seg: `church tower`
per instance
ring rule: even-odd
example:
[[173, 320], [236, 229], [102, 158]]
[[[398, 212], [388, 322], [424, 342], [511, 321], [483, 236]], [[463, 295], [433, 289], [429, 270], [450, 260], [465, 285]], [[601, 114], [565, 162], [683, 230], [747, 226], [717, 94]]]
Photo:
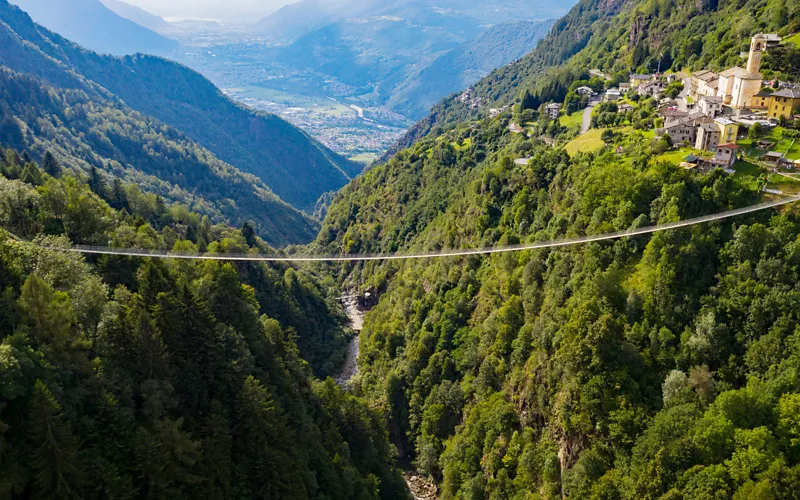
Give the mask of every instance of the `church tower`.
[[767, 45], [766, 38], [761, 34], [757, 34], [752, 39], [746, 70], [752, 73], [760, 73], [760, 70], [762, 55]]

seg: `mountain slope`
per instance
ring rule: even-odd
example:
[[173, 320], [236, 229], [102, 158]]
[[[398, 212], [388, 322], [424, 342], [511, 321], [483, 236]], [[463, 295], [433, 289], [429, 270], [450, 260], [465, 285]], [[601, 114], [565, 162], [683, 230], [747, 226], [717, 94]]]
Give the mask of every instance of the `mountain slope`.
[[[307, 0], [284, 8], [273, 21], [282, 24], [290, 31], [302, 28], [289, 44], [269, 50], [271, 61], [308, 75], [320, 75], [349, 89], [350, 96], [369, 99], [370, 103], [388, 107], [393, 111], [415, 120], [423, 116], [442, 97], [473, 83], [496, 67], [506, 64], [531, 50], [550, 26], [537, 24], [549, 16], [563, 14], [571, 3], [501, 1], [490, 3], [473, 1], [465, 2], [402, 0], [383, 2], [364, 0], [349, 2], [336, 9], [326, 0]], [[306, 24], [301, 14], [313, 10], [311, 23]]]
[[[800, 404], [800, 258], [800, 220], [796, 205], [640, 237], [482, 256], [359, 263], [330, 270], [344, 286], [365, 291], [376, 304], [366, 316], [360, 339], [360, 374], [354, 389], [387, 415], [391, 436], [401, 453], [439, 485], [442, 499], [476, 498], [615, 499], [795, 498], [800, 490], [800, 428], [796, 414]], [[627, 127], [613, 128], [594, 152], [569, 155], [561, 145], [509, 131], [513, 110], [492, 118], [448, 98], [414, 142], [346, 187], [334, 198], [314, 247], [325, 253], [421, 252], [528, 244], [624, 231], [753, 205], [765, 198], [762, 179], [743, 174], [740, 162], [737, 173], [688, 171], [663, 158], [651, 137]], [[800, 26], [799, 2], [742, 1], [716, 5], [707, 2], [638, 0], [616, 3], [583, 1], [528, 57], [488, 76], [472, 92], [488, 105], [515, 102], [521, 89], [532, 90], [542, 99], [562, 100], [567, 88], [595, 67], [611, 75], [609, 86], [628, 79], [631, 69], [645, 71], [670, 57], [673, 68], [734, 65], [741, 46], [757, 31], [792, 32]], [[794, 138], [800, 133], [800, 124], [791, 121], [783, 133]], [[540, 132], [538, 109], [527, 116]]]
[[157, 33], [168, 36], [176, 31], [175, 27], [160, 17], [150, 13], [143, 9], [120, 0], [100, 0], [104, 5], [118, 15], [140, 25]]
[[[140, 55], [123, 58], [102, 56], [86, 51], [62, 38], [39, 28], [3, 0], [0, 4], [0, 18], [12, 29], [70, 70], [98, 83], [125, 101], [127, 105], [180, 130], [224, 161], [258, 177], [286, 202], [311, 213], [316, 202], [323, 193], [336, 190], [361, 171], [362, 166], [338, 156], [300, 130], [274, 115], [257, 112], [233, 102], [199, 74], [183, 66], [156, 57]], [[13, 52], [24, 50], [20, 44], [13, 44], [3, 51], [8, 64], [24, 71], [38, 71], [22, 56]], [[37, 75], [49, 79], [63, 77], [63, 71], [53, 78], [42, 69]]]
[[[113, 174], [173, 201], [182, 202], [208, 215], [215, 221], [228, 221], [238, 226], [251, 219], [260, 233], [274, 245], [308, 241], [317, 229], [314, 221], [283, 202], [258, 178], [235, 169], [204, 149], [181, 132], [155, 119], [132, 110], [123, 101], [95, 83], [71, 71], [69, 67], [40, 50], [39, 46], [58, 56], [63, 56], [62, 46], [51, 43], [23, 12], [7, 5], [0, 28], [0, 42], [4, 48], [0, 55], [0, 121], [0, 141], [10, 146], [29, 149], [41, 159], [48, 150], [74, 170], [88, 173], [94, 168]], [[9, 29], [21, 20], [21, 33]]]
[[387, 104], [393, 109], [406, 116], [417, 118], [424, 116], [432, 106], [441, 100], [441, 96], [450, 94], [468, 87], [497, 68], [505, 65], [526, 54], [535, 47], [537, 42], [546, 35], [555, 21], [534, 22], [530, 21], [519, 21], [495, 25], [475, 38], [440, 56], [420, 71], [409, 76], [394, 90]]
[[168, 55], [178, 49], [178, 43], [168, 39], [128, 19], [121, 17], [105, 6], [98, 0], [13, 0], [17, 5], [27, 12], [38, 23], [94, 51], [119, 55], [133, 54], [138, 52]]
[[[327, 357], [326, 344], [346, 339], [340, 306], [326, 293], [316, 277], [298, 268], [280, 265], [175, 262], [120, 258], [84, 259], [81, 255], [40, 248], [6, 237], [5, 229], [52, 247], [85, 240], [143, 247], [196, 249], [205, 246], [223, 251], [270, 250], [248, 232], [215, 224], [183, 207], [165, 207], [133, 185], [113, 184], [106, 199], [97, 195], [99, 184], [86, 184], [49, 162], [42, 164], [55, 178], [11, 149], [0, 154], [0, 392], [0, 497], [9, 498], [35, 497], [132, 500], [140, 498], [302, 498], [407, 500], [408, 495], [377, 412], [333, 384], [316, 380], [302, 356]], [[315, 371], [323, 366], [314, 359]]]
[[416, 0], [391, 0], [387, 1], [369, 0], [302, 0], [282, 8], [258, 22], [255, 27], [260, 32], [285, 43], [290, 43], [305, 35], [323, 27], [355, 17], [372, 17], [401, 15], [407, 9], [424, 8], [448, 16], [471, 20], [479, 24], [490, 25], [507, 22], [555, 17], [564, 13], [564, 6], [545, 0], [534, 1], [508, 0], [496, 0], [489, 2], [482, 0], [438, 0], [433, 2]]
[[[388, 415], [391, 437], [403, 455], [440, 484], [442, 499], [477, 498], [704, 498], [702, 491], [726, 492], [726, 498], [750, 498], [754, 489], [771, 492], [771, 498], [792, 498], [800, 485], [800, 458], [791, 439], [798, 434], [793, 413], [800, 400], [799, 316], [800, 272], [797, 257], [800, 219], [793, 209], [767, 212], [639, 238], [490, 256], [365, 263], [341, 269], [340, 281], [378, 296], [377, 305], [367, 314], [360, 340], [360, 373], [355, 390]], [[657, 159], [649, 139], [625, 135], [599, 153], [575, 156], [507, 131], [508, 119], [475, 121], [441, 136], [424, 138], [343, 190], [333, 202], [316, 243], [321, 250], [341, 253], [440, 250], [528, 243], [618, 231], [693, 217], [759, 202], [758, 188], [720, 171], [695, 174]], [[520, 157], [531, 158], [526, 166], [512, 161]]]
[[315, 30], [350, 17], [360, 15], [378, 5], [376, 0], [305, 0], [289, 4], [259, 21], [253, 28], [257, 31], [284, 43], [289, 43]]

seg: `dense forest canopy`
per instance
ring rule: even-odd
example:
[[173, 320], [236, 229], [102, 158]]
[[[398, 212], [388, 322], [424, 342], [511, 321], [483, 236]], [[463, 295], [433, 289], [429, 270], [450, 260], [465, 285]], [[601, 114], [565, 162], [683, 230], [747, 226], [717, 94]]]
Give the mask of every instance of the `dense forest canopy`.
[[[0, 498], [406, 498], [405, 485], [396, 471], [380, 415], [332, 383], [316, 381], [311, 370], [322, 378], [340, 366], [347, 337], [343, 317], [316, 278], [297, 268], [256, 264], [197, 263], [114, 257], [90, 258], [40, 248], [3, 237], [0, 248]], [[159, 198], [116, 180], [108, 185], [94, 176], [82, 179], [67, 173], [50, 154], [40, 166], [9, 148], [0, 157], [0, 226], [26, 239], [33, 238], [56, 247], [72, 241], [104, 241], [132, 247], [219, 251], [271, 251], [250, 229], [215, 225], [181, 205], [166, 207]]]
[[[606, 499], [794, 499], [800, 487], [800, 212], [792, 205], [660, 233], [561, 248], [443, 259], [296, 266], [77, 256], [3, 237], [0, 246], [0, 498], [409, 498], [396, 458], [434, 479], [442, 499], [499, 500], [575, 498]], [[655, 126], [657, 100], [644, 97], [623, 117], [614, 103], [598, 105], [594, 126], [632, 124], [603, 131], [596, 152], [567, 151], [558, 140], [576, 132], [537, 110], [547, 100], [568, 101], [579, 85], [599, 88], [626, 80], [630, 71], [677, 70], [732, 66], [754, 30], [788, 34], [800, 29], [797, 1], [585, 0], [559, 22], [536, 52], [480, 82], [473, 91], [483, 104], [446, 100], [396, 155], [355, 179], [334, 196], [315, 241], [302, 251], [340, 254], [486, 247], [605, 233], [676, 221], [756, 204], [767, 196], [764, 179], [722, 170], [690, 171], [661, 156], [666, 146], [643, 131]], [[17, 147], [0, 155], [0, 228], [56, 246], [77, 243], [214, 252], [273, 252], [255, 229], [277, 221], [257, 208], [273, 198], [265, 185], [222, 162], [178, 131], [129, 107], [46, 52], [58, 47], [22, 44], [12, 67], [0, 72], [1, 141]], [[327, 377], [337, 372], [352, 334], [332, 292], [371, 293], [360, 339], [359, 371], [344, 392]], [[779, 76], [786, 70], [772, 53], [765, 61], [764, 72]], [[230, 189], [236, 191], [235, 219], [223, 210]], [[173, 189], [144, 189], [124, 181], [142, 179]], [[25, 50], [47, 63], [25, 71]], [[485, 118], [482, 106], [520, 104]], [[526, 126], [531, 135], [510, 131], [513, 120]], [[588, 76], [590, 68], [601, 69], [611, 80]]]
[[[440, 483], [442, 498], [793, 498], [800, 487], [795, 409], [800, 397], [798, 343], [798, 215], [791, 209], [612, 242], [491, 256], [357, 265], [340, 271], [340, 280], [381, 294], [377, 305], [367, 316], [361, 339], [361, 373], [353, 385], [357, 394], [385, 410], [392, 439], [403, 454]], [[656, 158], [649, 140], [637, 133], [619, 134], [601, 153], [570, 155], [507, 131], [508, 116], [464, 125], [442, 136], [426, 138], [351, 184], [334, 201], [315, 245], [342, 252], [468, 248], [601, 233], [672, 221], [758, 203], [758, 187], [717, 170], [699, 176]], [[520, 157], [531, 158], [525, 166], [512, 161]]]

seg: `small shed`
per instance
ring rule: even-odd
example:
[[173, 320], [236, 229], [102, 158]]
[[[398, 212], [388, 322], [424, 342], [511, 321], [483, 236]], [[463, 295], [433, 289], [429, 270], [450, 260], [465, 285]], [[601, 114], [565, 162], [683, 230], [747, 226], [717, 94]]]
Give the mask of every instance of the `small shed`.
[[777, 165], [782, 158], [784, 154], [774, 151], [771, 151], [762, 156], [763, 161], [768, 163], [772, 163]]

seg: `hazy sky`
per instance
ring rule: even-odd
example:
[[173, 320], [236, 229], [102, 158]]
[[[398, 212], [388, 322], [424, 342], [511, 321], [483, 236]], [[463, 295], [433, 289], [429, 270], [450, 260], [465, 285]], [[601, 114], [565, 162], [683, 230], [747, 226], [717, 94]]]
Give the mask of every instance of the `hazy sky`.
[[154, 14], [164, 17], [199, 18], [232, 19], [245, 20], [250, 16], [262, 16], [272, 12], [286, 4], [293, 3], [298, 0], [122, 0], [128, 3], [136, 5]]

